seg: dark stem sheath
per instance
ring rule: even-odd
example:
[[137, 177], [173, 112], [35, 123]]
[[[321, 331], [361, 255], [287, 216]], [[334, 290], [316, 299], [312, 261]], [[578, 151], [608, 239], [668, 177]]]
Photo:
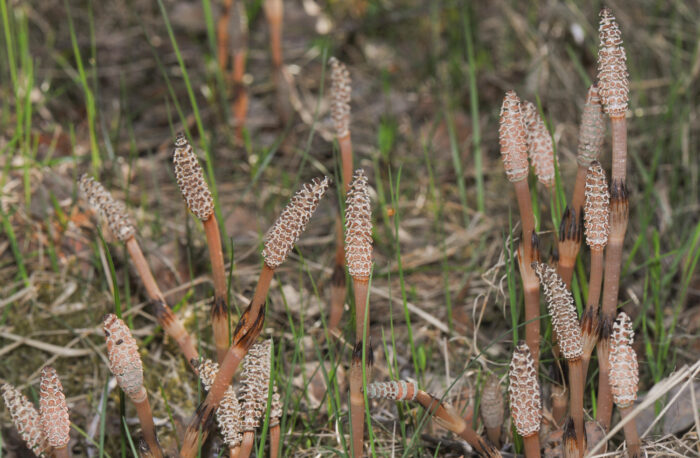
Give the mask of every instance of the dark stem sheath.
[[[641, 457], [640, 440], [637, 429], [635, 419], [631, 418], [624, 426], [624, 433], [628, 451], [629, 458], [636, 458]], [[632, 406], [621, 407], [620, 410], [623, 420], [627, 418], [631, 414]]]
[[141, 425], [144, 439], [153, 456], [156, 458], [162, 458], [163, 454], [157, 439], [156, 431], [153, 419], [152, 412], [145, 389], [142, 386], [142, 396], [143, 400], [138, 402], [132, 399], [135, 406], [138, 418]]
[[581, 358], [568, 360], [569, 372], [570, 406], [571, 416], [573, 420], [578, 444], [578, 449], [582, 451], [585, 450], [584, 439], [585, 438], [584, 423], [583, 393], [582, 372], [582, 367]]

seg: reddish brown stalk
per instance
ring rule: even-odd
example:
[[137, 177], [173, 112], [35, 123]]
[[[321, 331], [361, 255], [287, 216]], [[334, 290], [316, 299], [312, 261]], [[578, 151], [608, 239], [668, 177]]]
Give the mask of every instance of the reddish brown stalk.
[[522, 232], [521, 243], [523, 250], [520, 263], [525, 299], [525, 321], [535, 323], [526, 328], [526, 339], [537, 368], [539, 359], [539, 323], [537, 319], [539, 315], [539, 289], [536, 277], [533, 273], [530, 264], [535, 261], [535, 224], [527, 178], [529, 170], [527, 155], [527, 135], [521, 111], [521, 103], [514, 91], [508, 91], [504, 98], [500, 114], [499, 135], [500, 150], [508, 180], [512, 182], [515, 188], [521, 219]]
[[[523, 285], [525, 304], [525, 328], [526, 342], [531, 352], [536, 368], [539, 368], [540, 327], [539, 288], [539, 281], [532, 267], [532, 262], [540, 262], [539, 247], [539, 241], [537, 235], [532, 231], [530, 239], [524, 239], [520, 245], [518, 251], [518, 261]], [[529, 250], [529, 255], [525, 253]], [[526, 240], [531, 241], [528, 244]]]
[[203, 224], [208, 244], [215, 292], [212, 305], [210, 312], [217, 357], [217, 361], [221, 362], [229, 348], [230, 326], [229, 322], [230, 318], [229, 308], [227, 300], [227, 286], [222, 248], [219, 228], [216, 217], [213, 213]]
[[233, 342], [225, 357], [205, 399], [197, 409], [187, 428], [180, 453], [181, 457], [194, 457], [197, 451], [207, 438], [214, 420], [214, 413], [232, 380], [237, 368], [260, 333], [263, 326], [265, 313], [263, 308], [274, 270], [265, 264], [262, 270], [252, 301], [241, 317], [233, 334]]
[[158, 458], [162, 458], [163, 454], [157, 439], [155, 425], [153, 419], [152, 411], [149, 403], [145, 388], [143, 388], [142, 399], [132, 398], [142, 429], [144, 439], [153, 457]]
[[270, 458], [278, 458], [280, 455], [280, 450], [279, 446], [280, 442], [280, 425], [278, 424], [270, 427]]
[[365, 407], [364, 398], [362, 391], [363, 382], [362, 349], [362, 341], [359, 341], [356, 345], [353, 352], [350, 372], [349, 376], [350, 388], [350, 408], [351, 420], [352, 442], [352, 451], [353, 457], [363, 457], [364, 439]]
[[274, 385], [271, 399], [270, 416], [270, 458], [277, 458], [280, 453], [280, 421], [283, 414], [283, 405], [276, 385]]
[[567, 287], [570, 287], [576, 260], [582, 240], [583, 222], [582, 212], [571, 209], [567, 206], [561, 220], [559, 230], [558, 247], [559, 259], [557, 267], [557, 271]]
[[228, 58], [229, 52], [228, 48], [229, 40], [229, 24], [233, 0], [223, 0], [221, 4], [221, 14], [217, 23], [217, 54], [220, 70], [224, 75], [228, 66]]
[[199, 355], [196, 349], [194, 341], [186, 330], [183, 325], [167, 304], [163, 295], [156, 283], [154, 278], [137, 241], [133, 237], [126, 241], [126, 246], [133, 263], [146, 289], [147, 293], [153, 304], [154, 308], [154, 314], [158, 322], [167, 334], [177, 343], [188, 362], [199, 359]]
[[[642, 456], [640, 445], [641, 444], [637, 429], [636, 423], [633, 416], [623, 427], [629, 458], [638, 458]], [[633, 406], [629, 406], [627, 407], [620, 407], [620, 412], [623, 420], [630, 416]]]
[[[603, 325], [611, 323], [614, 318], [617, 305], [623, 244], [627, 226], [628, 214], [628, 199], [626, 187], [626, 165], [627, 145], [626, 122], [625, 118], [628, 106], [629, 83], [626, 65], [626, 55], [623, 47], [620, 29], [611, 11], [605, 7], [600, 13], [598, 69], [599, 88], [601, 99], [605, 112], [610, 116], [612, 125], [612, 165], [611, 190], [610, 234], [605, 261], [605, 275], [602, 300], [601, 319]], [[609, 363], [607, 355], [600, 353], [601, 346], [599, 342], [599, 361], [601, 361], [598, 419], [608, 431], [612, 409], [612, 398], [609, 394], [610, 388], [607, 378], [602, 378], [604, 373], [610, 371], [601, 367]], [[606, 342], [603, 346], [604, 353], [610, 344]]]
[[598, 387], [596, 416], [596, 420], [604, 427], [605, 431], [609, 431], [613, 405], [612, 394], [609, 379], [610, 365], [609, 361], [610, 337], [612, 330], [613, 320], [607, 316], [599, 314], [598, 323], [600, 335], [597, 345], [598, 364], [599, 368]]
[[235, 135], [238, 140], [242, 140], [242, 134], [247, 114], [248, 106], [248, 95], [244, 79], [247, 55], [248, 32], [247, 15], [245, 9], [245, 5], [239, 1], [234, 3], [235, 12], [230, 15], [229, 30], [233, 30], [230, 40], [232, 50], [233, 69], [232, 67], [231, 77], [233, 108], [233, 113], [235, 125]]
[[583, 443], [584, 435], [582, 366], [581, 359], [583, 352], [581, 331], [572, 295], [561, 278], [554, 269], [544, 264], [537, 264], [535, 270], [543, 287], [547, 300], [548, 309], [551, 316], [553, 327], [556, 331], [561, 352], [568, 364], [570, 400], [570, 412], [574, 423], [579, 450], [583, 451], [585, 448]]
[[281, 40], [282, 40], [282, 33], [284, 6], [282, 0], [265, 0], [263, 5], [266, 17], [269, 27], [270, 48], [273, 67], [276, 71], [281, 68], [283, 64]]
[[348, 130], [348, 135], [338, 138], [339, 147], [340, 147], [343, 178], [345, 192], [349, 191], [352, 179], [353, 163], [353, 152], [351, 138]]
[[616, 313], [618, 297], [623, 244], [628, 220], [629, 202], [625, 186], [619, 182], [613, 182], [611, 187], [610, 214], [610, 230], [609, 241], [606, 249], [605, 264], [605, 274], [604, 278], [602, 303], [599, 321], [601, 332], [598, 347], [598, 357], [600, 370], [599, 375], [599, 390], [597, 418], [608, 431], [610, 426], [612, 410], [612, 399], [607, 375], [609, 371], [609, 367], [602, 367], [609, 365], [608, 359], [609, 341], [601, 345], [601, 341], [609, 337], [609, 333], [604, 333], [606, 325], [610, 330]]
[[124, 243], [140, 278], [143, 283], [147, 293], [153, 304], [156, 318], [167, 334], [177, 342], [188, 362], [198, 359], [198, 353], [190, 336], [166, 303], [165, 298], [157, 284], [135, 237], [135, 230], [128, 217], [123, 203], [114, 200], [101, 184], [84, 174], [80, 180], [80, 188], [92, 207], [99, 212], [104, 220], [108, 223], [110, 230], [118, 239]]
[[453, 408], [425, 391], [419, 390], [416, 394], [415, 401], [422, 405], [439, 425], [458, 435], [469, 443], [479, 455], [486, 457], [501, 457], [500, 452], [491, 444], [486, 441], [475, 432]]
[[175, 143], [173, 158], [174, 168], [178, 186], [189, 210], [202, 221], [205, 231], [212, 269], [214, 288], [214, 297], [210, 311], [213, 332], [218, 361], [221, 362], [229, 346], [229, 309], [227, 301], [226, 279], [221, 240], [218, 224], [214, 211], [214, 201], [198, 160], [192, 147], [182, 133], [178, 133]]
[[275, 269], [283, 263], [299, 238], [329, 185], [328, 178], [321, 180], [315, 179], [310, 183], [306, 184], [295, 194], [266, 235], [263, 252], [264, 264], [255, 292], [250, 304], [241, 317], [233, 334], [232, 344], [229, 349], [212, 384], [206, 399], [199, 406], [188, 426], [180, 453], [183, 458], [193, 457], [208, 435], [214, 417], [214, 413], [226, 391], [240, 363], [260, 333], [264, 324], [265, 312], [264, 306], [269, 288]]
[[[332, 56], [328, 61], [331, 68], [331, 116], [333, 120], [340, 149], [341, 155], [343, 187], [342, 185], [342, 195], [345, 196], [350, 189], [352, 180], [353, 164], [352, 144], [350, 138], [350, 116], [351, 82], [349, 73], [345, 65]], [[346, 284], [344, 268], [344, 243], [342, 235], [342, 222], [339, 216], [336, 220], [337, 233], [335, 263], [332, 280], [331, 293], [331, 308], [329, 322], [330, 331], [336, 331], [342, 317], [346, 291]]]

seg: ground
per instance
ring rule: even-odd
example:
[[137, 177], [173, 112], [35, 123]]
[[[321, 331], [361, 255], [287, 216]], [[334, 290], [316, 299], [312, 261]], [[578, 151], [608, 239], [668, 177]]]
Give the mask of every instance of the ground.
[[[213, 22], [219, 6], [209, 1], [24, 2], [1, 0], [3, 31], [0, 49], [0, 123], [2, 236], [0, 245], [0, 377], [36, 400], [40, 368], [49, 363], [58, 368], [71, 409], [73, 448], [75, 455], [120, 454], [130, 444], [120, 429], [120, 393], [106, 366], [106, 351], [100, 325], [103, 315], [121, 309], [140, 344], [147, 385], [163, 446], [172, 452], [202, 393], [176, 345], [157, 326], [141, 282], [130, 267], [126, 252], [78, 195], [76, 180], [83, 172], [96, 176], [116, 198], [124, 200], [161, 289], [204, 353], [213, 356], [209, 311], [212, 283], [203, 228], [182, 203], [171, 164], [175, 132], [186, 131], [194, 143], [217, 197], [235, 311], [245, 308], [260, 270], [262, 237], [295, 190], [314, 176], [327, 175], [338, 181], [338, 154], [329, 113], [327, 58], [334, 55], [347, 64], [353, 81], [351, 130], [356, 166], [364, 168], [370, 180], [374, 226], [374, 261], [369, 332], [375, 351], [373, 379], [410, 378], [469, 414], [477, 408], [484, 376], [491, 372], [505, 378], [515, 338], [523, 336], [520, 279], [511, 254], [519, 219], [514, 191], [506, 179], [499, 153], [498, 116], [503, 94], [511, 88], [538, 105], [556, 144], [559, 179], [552, 192], [532, 181], [544, 260], [552, 255], [559, 215], [572, 192], [579, 122], [586, 90], [596, 76], [598, 4], [551, 1], [436, 2], [416, 0], [285, 1], [283, 57], [291, 82], [280, 98], [293, 112], [288, 122], [280, 121], [267, 27], [260, 1], [246, 1], [250, 36], [246, 82], [251, 104], [242, 142], [235, 134], [227, 84], [216, 63]], [[643, 396], [685, 364], [694, 365], [700, 346], [700, 230], [699, 147], [700, 9], [697, 2], [609, 2], [622, 28], [631, 81], [628, 176], [630, 212], [619, 304], [634, 320]], [[296, 250], [274, 277], [263, 336], [274, 338], [276, 379], [286, 404], [282, 430], [285, 455], [312, 456], [348, 453], [347, 381], [354, 321], [350, 294], [339, 339], [325, 334], [339, 197], [335, 184], [311, 221]], [[371, 405], [374, 454], [459, 456], [467, 446], [425, 419], [419, 407], [378, 402]], [[663, 416], [647, 442], [649, 454], [697, 454], [698, 418], [672, 427]], [[1, 450], [9, 456], [26, 454], [3, 409]], [[580, 308], [586, 293], [588, 253], [583, 249], [573, 293]], [[136, 437], [139, 430], [133, 408], [126, 402], [126, 420]], [[670, 396], [662, 396], [646, 425], [659, 414]], [[600, 159], [610, 171], [610, 154]]]

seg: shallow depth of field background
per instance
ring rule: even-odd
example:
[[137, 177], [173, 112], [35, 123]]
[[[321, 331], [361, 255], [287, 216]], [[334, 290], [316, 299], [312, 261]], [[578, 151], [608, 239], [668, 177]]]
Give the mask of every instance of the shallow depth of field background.
[[[162, 289], [206, 355], [213, 356], [208, 304], [212, 288], [202, 225], [187, 213], [173, 177], [171, 158], [175, 131], [189, 130], [203, 162], [210, 157], [223, 221], [226, 262], [232, 261], [231, 294], [233, 307], [244, 308], [258, 278], [262, 236], [299, 184], [317, 175], [338, 175], [338, 160], [329, 113], [327, 58], [334, 55], [347, 64], [353, 80], [352, 133], [356, 166], [365, 168], [372, 188], [375, 252], [370, 332], [375, 351], [374, 379], [413, 378], [426, 388], [466, 410], [478, 407], [478, 393], [487, 371], [506, 374], [522, 306], [519, 277], [510, 252], [519, 218], [513, 190], [505, 177], [498, 149], [498, 115], [504, 91], [511, 89], [539, 106], [556, 143], [560, 180], [553, 194], [534, 182], [543, 260], [551, 256], [558, 219], [573, 186], [578, 123], [587, 88], [596, 76], [598, 2], [550, 1], [285, 1], [283, 56], [293, 82], [286, 96], [295, 113], [289, 124], [278, 121], [267, 28], [259, 0], [246, 0], [250, 32], [247, 76], [250, 106], [243, 143], [235, 138], [225, 80], [216, 65], [212, 21], [217, 13], [216, 1], [2, 1], [0, 47], [0, 381], [17, 385], [29, 396], [38, 394], [38, 373], [47, 362], [58, 368], [71, 409], [73, 449], [77, 455], [120, 455], [127, 442], [120, 433], [119, 396], [107, 368], [101, 318], [119, 303], [142, 347], [146, 381], [163, 445], [171, 451], [202, 394], [177, 348], [155, 325], [141, 284], [130, 269], [125, 250], [96, 225], [96, 219], [77, 195], [76, 178], [86, 172], [97, 176], [115, 196], [126, 201], [144, 249]], [[700, 2], [608, 1], [622, 28], [631, 80], [628, 173], [630, 215], [620, 291], [620, 305], [634, 320], [643, 394], [680, 366], [696, 363], [700, 349], [700, 223], [699, 150], [700, 144]], [[272, 288], [263, 336], [274, 338], [276, 379], [287, 405], [282, 430], [285, 454], [308, 456], [345, 454], [348, 430], [346, 373], [351, 346], [325, 335], [338, 196], [334, 188], [321, 205], [291, 257], [278, 272]], [[442, 439], [438, 454], [459, 456], [463, 445], [425, 419], [421, 409], [382, 402], [370, 406], [377, 455], [431, 456]], [[689, 395], [680, 399], [687, 412], [669, 413], [658, 424], [649, 449], [695, 456], [698, 432]], [[0, 410], [3, 456], [24, 456], [5, 409]], [[580, 307], [584, 302], [589, 256], [583, 247], [574, 294]], [[343, 318], [344, 337], [353, 336], [353, 308]], [[127, 401], [127, 423], [135, 424], [135, 414]], [[609, 151], [601, 162], [609, 170]]]

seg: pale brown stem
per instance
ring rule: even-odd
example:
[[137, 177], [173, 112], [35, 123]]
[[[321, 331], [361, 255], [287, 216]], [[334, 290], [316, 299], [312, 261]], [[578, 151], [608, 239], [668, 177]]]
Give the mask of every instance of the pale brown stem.
[[337, 329], [341, 321], [346, 294], [345, 259], [342, 223], [338, 214], [336, 217], [336, 251], [334, 259], [334, 265], [331, 283], [331, 304], [329, 320], [329, 331], [332, 332]]
[[218, 363], [222, 363], [229, 346], [229, 334], [230, 327], [229, 322], [229, 307], [226, 298], [227, 294], [226, 281], [226, 277], [220, 233], [216, 217], [213, 213], [203, 224], [207, 240], [212, 270], [215, 294], [210, 313]]
[[570, 410], [574, 425], [579, 451], [585, 450], [584, 439], [585, 438], [584, 423], [583, 391], [582, 374], [582, 369], [581, 358], [571, 360], [567, 360], [569, 369]]
[[137, 397], [132, 398], [141, 426], [144, 439], [153, 457], [158, 458], [162, 458], [163, 454], [158, 441], [151, 408], [148, 399], [147, 393], [144, 387], [142, 387], [141, 392]]
[[151, 300], [159, 301], [165, 303], [165, 299], [154, 278], [151, 271], [138, 243], [134, 237], [132, 237], [125, 242], [127, 249], [137, 271], [143, 283], [147, 293]]
[[577, 172], [575, 180], [573, 196], [572, 197], [572, 207], [576, 212], [577, 216], [582, 213], [584, 205], [585, 201], [585, 184], [587, 172], [587, 167], [579, 165], [577, 169]]
[[240, 363], [262, 330], [264, 319], [264, 305], [272, 278], [275, 270], [265, 264], [259, 278], [253, 298], [250, 304], [240, 319], [233, 336], [233, 344], [229, 349], [212, 384], [207, 397], [197, 409], [187, 428], [180, 453], [182, 458], [191, 458], [195, 456], [199, 447], [204, 441], [208, 435], [214, 420], [214, 414]]
[[193, 360], [198, 361], [199, 355], [194, 344], [194, 341], [167, 304], [163, 295], [154, 278], [136, 239], [132, 237], [126, 241], [126, 246], [133, 263], [143, 283], [149, 297], [154, 303], [155, 314], [156, 318], [166, 333], [168, 335], [177, 342], [186, 359], [190, 365]]
[[538, 318], [540, 314], [539, 303], [539, 286], [526, 285], [524, 289], [525, 305], [525, 325], [526, 343], [532, 355], [535, 369], [538, 371], [540, 340], [540, 321]]
[[598, 388], [596, 419], [604, 428], [606, 432], [609, 431], [611, 420], [613, 402], [612, 397], [611, 387], [609, 383], [609, 373], [610, 369], [609, 358], [609, 343], [610, 337], [601, 335], [597, 348], [599, 369]]
[[363, 453], [364, 439], [365, 408], [364, 397], [362, 391], [362, 364], [361, 355], [354, 355], [350, 372], [350, 404], [351, 416], [352, 438], [352, 446], [353, 458], [361, 457]]
[[611, 182], [619, 181], [624, 184], [626, 181], [626, 168], [627, 146], [627, 134], [626, 119], [624, 115], [611, 118], [612, 134], [612, 165]]
[[349, 191], [352, 180], [353, 168], [353, 153], [350, 133], [348, 132], [345, 136], [338, 138], [341, 156], [342, 170], [344, 188], [345, 194]]
[[513, 183], [516, 193], [521, 218], [522, 234], [521, 244], [523, 261], [519, 263], [521, 276], [523, 283], [525, 302], [525, 318], [526, 322], [533, 320], [525, 325], [526, 341], [534, 361], [538, 372], [540, 331], [540, 324], [538, 318], [540, 314], [539, 294], [539, 282], [532, 266], [532, 262], [538, 259], [538, 254], [534, 252], [537, 248], [535, 242], [535, 225], [528, 183], [525, 179]]
[[496, 447], [500, 447], [501, 428], [500, 426], [498, 427], [492, 428], [486, 427], [487, 436], [488, 438]]
[[604, 253], [602, 248], [591, 250], [591, 262], [588, 293], [587, 304], [587, 308], [597, 309], [600, 298], [604, 266]]
[[621, 265], [623, 240], [610, 238], [605, 259], [605, 271], [601, 311], [602, 315], [614, 319], [616, 312], [618, 299]]
[[588, 294], [586, 309], [582, 318], [582, 336], [584, 340], [582, 362], [583, 367], [582, 372], [582, 382], [585, 388], [587, 373], [593, 348], [597, 342], [597, 313], [601, 290], [603, 275], [603, 271], [604, 257], [602, 248], [595, 248], [591, 250], [591, 263]]
[[536, 433], [529, 436], [523, 437], [524, 453], [526, 458], [536, 458], [541, 456], [540, 451], [540, 446], [539, 435], [540, 434]]
[[248, 108], [248, 94], [243, 80], [245, 71], [246, 55], [246, 50], [238, 51], [233, 54], [233, 68], [232, 72], [233, 88], [233, 112], [236, 129], [236, 139], [242, 139], [242, 131], [245, 124]]
[[217, 23], [217, 56], [221, 72], [225, 74], [228, 62], [229, 20], [232, 8], [233, 0], [222, 0], [221, 15]]
[[269, 25], [271, 58], [274, 69], [280, 69], [283, 63], [281, 42], [282, 34], [283, 10], [283, 4], [282, 0], [265, 0], [266, 4], [265, 7], [267, 19]]
[[238, 458], [238, 457], [240, 453], [240, 445], [232, 447], [229, 448], [229, 457], [232, 458]]
[[275, 425], [270, 427], [269, 434], [270, 432], [270, 458], [278, 458], [280, 455], [280, 450], [279, 446], [280, 442], [280, 424]]
[[500, 452], [491, 444], [483, 440], [455, 410], [438, 399], [423, 390], [419, 390], [416, 394], [415, 400], [424, 407], [440, 426], [453, 432], [461, 437], [469, 443], [481, 456], [488, 457], [501, 457]]
[[245, 431], [243, 434], [243, 438], [241, 444], [238, 456], [241, 458], [249, 458], [253, 448], [255, 435], [254, 431]]
[[[627, 445], [628, 455], [629, 458], [637, 458], [642, 456], [640, 446], [640, 440], [637, 429], [635, 419], [631, 418], [624, 426], [624, 434]], [[632, 410], [632, 406], [627, 407], [621, 407], [620, 410], [623, 419], [629, 416]]]

